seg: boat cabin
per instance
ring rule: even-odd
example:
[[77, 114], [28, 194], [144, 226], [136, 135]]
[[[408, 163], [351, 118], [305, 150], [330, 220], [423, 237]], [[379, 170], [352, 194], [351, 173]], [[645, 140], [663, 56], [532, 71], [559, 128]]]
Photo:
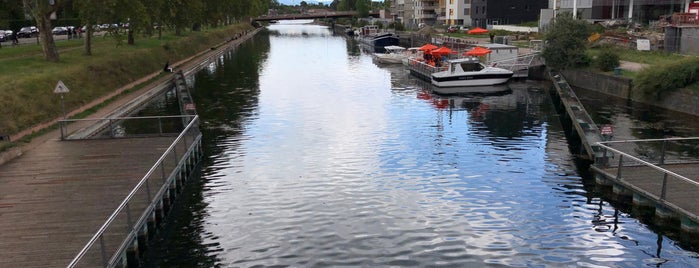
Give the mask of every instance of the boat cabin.
[[468, 57], [466, 58], [461, 58], [449, 61], [448, 69], [451, 73], [458, 72], [477, 72], [483, 70], [485, 67], [480, 61], [478, 57]]

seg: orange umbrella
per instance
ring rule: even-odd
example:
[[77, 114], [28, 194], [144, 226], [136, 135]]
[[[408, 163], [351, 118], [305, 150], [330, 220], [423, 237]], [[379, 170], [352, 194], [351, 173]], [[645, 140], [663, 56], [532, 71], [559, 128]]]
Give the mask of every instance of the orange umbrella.
[[492, 52], [493, 51], [486, 48], [480, 47], [476, 47], [464, 53], [465, 55], [472, 56], [480, 56], [488, 54]]
[[430, 43], [426, 44], [418, 48], [418, 50], [425, 51], [430, 51], [434, 49], [438, 48], [438, 47], [432, 44], [428, 44]]
[[481, 34], [488, 33], [488, 30], [487, 30], [479, 27], [475, 27], [477, 28], [472, 29], [467, 32], [469, 34]]
[[432, 50], [430, 53], [434, 55], [444, 55], [452, 53], [452, 50], [446, 47], [442, 46], [442, 47]]

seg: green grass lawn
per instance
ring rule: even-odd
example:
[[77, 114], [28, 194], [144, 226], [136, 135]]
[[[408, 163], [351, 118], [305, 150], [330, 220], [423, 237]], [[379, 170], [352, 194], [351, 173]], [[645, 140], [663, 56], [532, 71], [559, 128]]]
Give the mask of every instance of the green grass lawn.
[[137, 36], [135, 46], [124, 44], [117, 46], [115, 39], [109, 37], [95, 36], [92, 45], [92, 56], [85, 56], [83, 46], [83, 39], [63, 40], [56, 40], [60, 55], [60, 63], [45, 62], [41, 46], [33, 44], [14, 47], [3, 46], [0, 50], [0, 112], [0, 135], [9, 135], [61, 116], [60, 98], [52, 92], [58, 80], [62, 80], [71, 91], [65, 95], [66, 110], [71, 110], [109, 93], [135, 80], [162, 69], [166, 61], [172, 63], [206, 50], [229, 39], [236, 33], [252, 29], [249, 24], [238, 24], [232, 26], [208, 29], [198, 32], [188, 32], [180, 37], [170, 33], [164, 33], [163, 38]]

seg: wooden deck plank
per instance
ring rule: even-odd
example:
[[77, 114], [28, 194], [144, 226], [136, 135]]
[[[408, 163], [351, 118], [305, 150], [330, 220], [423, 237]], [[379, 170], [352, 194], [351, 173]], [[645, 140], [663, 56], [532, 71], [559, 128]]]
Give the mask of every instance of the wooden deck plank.
[[[159, 137], [151, 138], [68, 141], [50, 140], [19, 158], [0, 166], [0, 267], [65, 267], [85, 244], [173, 141], [175, 137]], [[134, 221], [146, 206], [145, 202], [140, 206], [132, 207]], [[117, 243], [118, 238], [109, 239], [111, 244]], [[138, 198], [145, 200], [145, 194], [139, 193]]]
[[[699, 214], [699, 186], [692, 185], [674, 178], [669, 178], [666, 193], [666, 201], [694, 215], [689, 216], [697, 217]], [[662, 185], [662, 173], [658, 172], [648, 172], [649, 167], [622, 167], [622, 181], [649, 193], [660, 196]], [[699, 182], [699, 164], [668, 164], [661, 167], [685, 177], [695, 182]], [[609, 174], [617, 174], [617, 168], [607, 168], [603, 171]]]

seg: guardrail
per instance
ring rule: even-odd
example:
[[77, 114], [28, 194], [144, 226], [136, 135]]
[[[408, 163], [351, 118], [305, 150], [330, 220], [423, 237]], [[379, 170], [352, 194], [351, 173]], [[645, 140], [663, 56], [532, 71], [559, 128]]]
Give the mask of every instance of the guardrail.
[[[603, 157], [597, 159], [594, 166], [600, 169], [615, 172], [615, 180], [627, 182], [650, 198], [667, 203], [673, 204], [681, 202], [687, 193], [686, 190], [693, 189], [699, 193], [699, 183], [665, 168], [672, 164], [699, 164], [699, 138], [671, 138], [667, 139], [634, 140], [601, 142], [596, 143], [602, 151]], [[645, 178], [651, 178], [651, 182], [639, 180], [641, 176]], [[632, 173], [640, 175], [630, 176], [623, 176]], [[613, 153], [616, 159], [610, 158]]]
[[133, 117], [122, 117], [87, 119], [75, 119], [59, 120], [61, 139], [64, 140], [95, 139], [112, 138], [137, 137], [142, 136], [170, 136], [179, 134], [184, 129], [183, 122], [188, 122], [194, 115], [177, 115], [173, 116], [155, 116]]
[[[147, 231], [149, 221], [157, 217], [158, 210], [162, 209], [163, 201], [173, 195], [171, 187], [176, 187], [177, 179], [188, 175], [190, 170], [186, 170], [199, 160], [201, 153], [201, 133], [199, 129], [199, 117], [195, 116], [163, 154], [92, 237], [67, 267], [113, 267], [126, 261], [126, 252], [128, 248], [132, 247], [141, 232]], [[134, 218], [133, 214], [141, 213], [139, 217]], [[153, 188], [160, 190], [153, 192]]]

